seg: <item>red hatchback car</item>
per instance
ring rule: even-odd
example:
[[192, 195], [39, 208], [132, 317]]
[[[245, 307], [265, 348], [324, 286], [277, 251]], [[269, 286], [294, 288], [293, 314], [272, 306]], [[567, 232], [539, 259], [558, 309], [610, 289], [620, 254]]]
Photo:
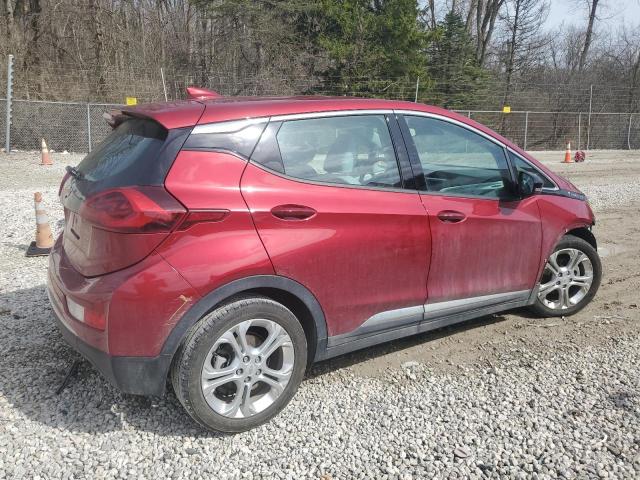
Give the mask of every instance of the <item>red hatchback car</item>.
[[524, 305], [545, 316], [574, 314], [589, 302], [600, 285], [601, 266], [591, 228], [595, 218], [582, 192], [511, 143], [482, 125], [446, 110], [414, 103], [365, 99], [301, 97], [285, 98], [208, 98], [204, 94], [200, 99], [127, 108], [111, 117], [113, 132], [65, 177], [59, 191], [67, 223], [50, 256], [48, 291], [63, 336], [117, 387], [131, 394], [161, 395], [170, 376], [176, 395], [193, 418], [206, 427], [227, 432], [242, 431], [265, 422], [279, 412], [293, 396], [309, 364], [372, 345]]

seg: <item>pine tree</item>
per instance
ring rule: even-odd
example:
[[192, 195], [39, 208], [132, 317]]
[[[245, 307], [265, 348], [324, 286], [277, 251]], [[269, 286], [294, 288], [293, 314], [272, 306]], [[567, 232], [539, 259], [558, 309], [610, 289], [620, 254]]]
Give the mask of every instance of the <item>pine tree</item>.
[[380, 96], [398, 96], [398, 89], [407, 84], [405, 80], [410, 79], [414, 83], [416, 76], [425, 75], [425, 53], [426, 34], [418, 22], [418, 4], [416, 0], [324, 0], [318, 12], [320, 16], [320, 26], [319, 45], [328, 58], [329, 66], [323, 73], [327, 87], [349, 94]]
[[488, 81], [488, 75], [478, 64], [475, 53], [475, 48], [473, 40], [470, 36], [460, 15], [451, 10], [438, 25], [428, 52], [429, 66], [428, 70], [431, 80], [429, 91], [429, 102], [443, 105], [448, 108], [466, 108], [476, 103], [478, 95], [484, 90]]

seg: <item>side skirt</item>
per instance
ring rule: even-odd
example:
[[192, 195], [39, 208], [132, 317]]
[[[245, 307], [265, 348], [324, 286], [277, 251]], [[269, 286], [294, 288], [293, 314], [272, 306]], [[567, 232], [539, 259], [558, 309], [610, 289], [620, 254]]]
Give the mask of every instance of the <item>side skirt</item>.
[[422, 306], [405, 308], [377, 314], [366, 321], [355, 331], [340, 335], [329, 337], [327, 341], [327, 348], [322, 352], [318, 352], [316, 360], [323, 360], [382, 343], [448, 326], [483, 316], [528, 305], [532, 294], [530, 290], [482, 296], [467, 299], [439, 302]]

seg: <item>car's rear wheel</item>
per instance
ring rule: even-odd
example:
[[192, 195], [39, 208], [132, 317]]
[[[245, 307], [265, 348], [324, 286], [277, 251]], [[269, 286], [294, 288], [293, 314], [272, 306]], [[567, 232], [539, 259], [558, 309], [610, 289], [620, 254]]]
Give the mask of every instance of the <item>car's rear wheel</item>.
[[172, 368], [172, 383], [177, 396], [187, 411], [197, 422], [210, 429], [226, 432], [238, 432], [246, 430], [266, 422], [274, 416], [289, 402], [302, 380], [307, 362], [307, 347], [305, 333], [296, 317], [283, 305], [264, 297], [238, 299], [218, 308], [199, 321], [190, 331], [175, 359]]
[[538, 285], [536, 302], [531, 306], [534, 312], [543, 316], [561, 316], [572, 315], [586, 306], [595, 295], [600, 285], [602, 270], [600, 259], [598, 254], [594, 247], [583, 239], [567, 234], [558, 244], [547, 261]]

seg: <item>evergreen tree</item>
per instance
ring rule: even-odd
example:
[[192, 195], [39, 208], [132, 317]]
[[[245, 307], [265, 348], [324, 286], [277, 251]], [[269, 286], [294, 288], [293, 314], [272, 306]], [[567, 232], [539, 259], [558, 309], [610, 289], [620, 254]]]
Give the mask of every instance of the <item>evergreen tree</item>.
[[440, 104], [448, 108], [467, 108], [477, 102], [477, 98], [485, 90], [488, 80], [488, 75], [477, 63], [474, 41], [470, 36], [460, 15], [451, 10], [438, 25], [434, 33], [432, 42], [428, 51], [429, 66], [428, 70], [431, 80], [429, 87], [429, 103]]
[[321, 73], [331, 90], [340, 90], [346, 94], [381, 96], [386, 94], [390, 96], [398, 95], [398, 89], [408, 85], [400, 79], [415, 81], [416, 76], [425, 75], [425, 56], [426, 34], [418, 22], [418, 4], [416, 0], [323, 0], [318, 10], [320, 30], [318, 41], [328, 60], [328, 67]]

